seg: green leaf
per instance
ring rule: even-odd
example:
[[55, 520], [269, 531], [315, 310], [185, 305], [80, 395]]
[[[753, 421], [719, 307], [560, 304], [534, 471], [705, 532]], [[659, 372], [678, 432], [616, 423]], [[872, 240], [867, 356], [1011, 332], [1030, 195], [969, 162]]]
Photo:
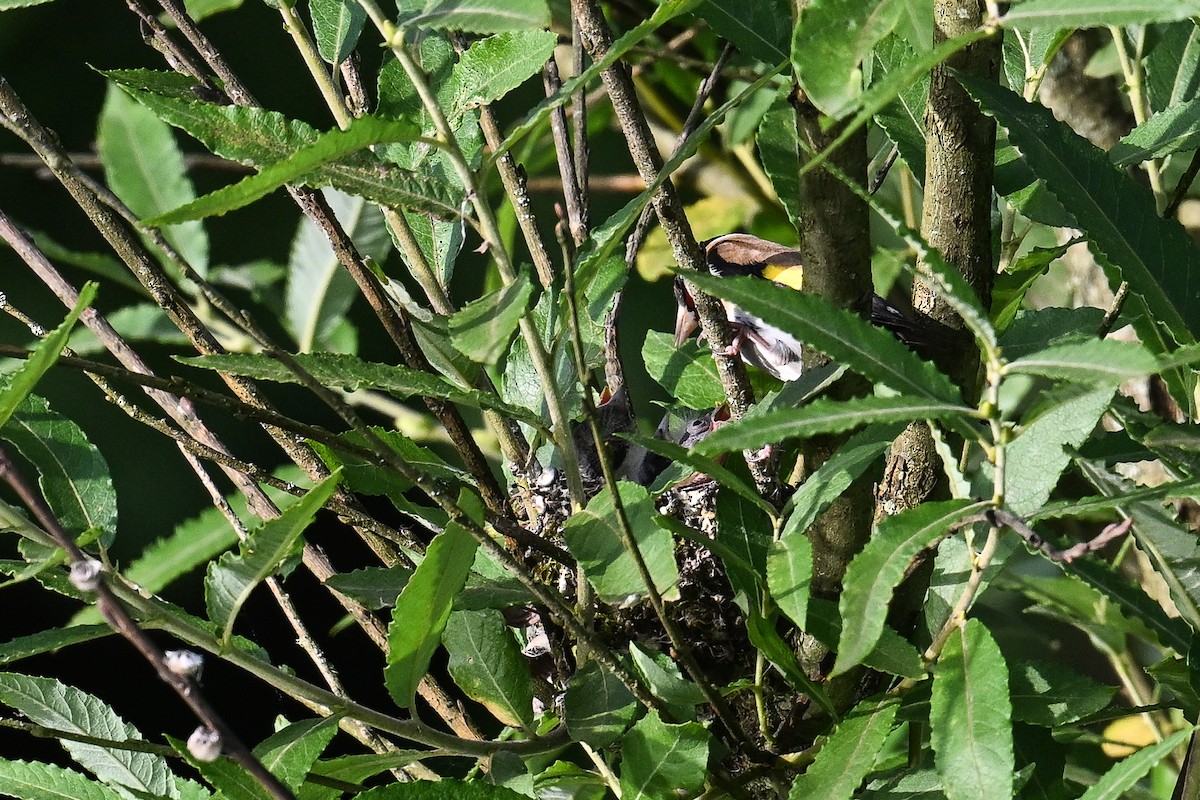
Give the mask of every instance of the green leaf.
[[1074, 217], [1078, 227], [1085, 231], [1092, 251], [1105, 268], [1113, 287], [1123, 279], [1143, 298], [1157, 322], [1167, 326], [1181, 344], [1191, 343], [1200, 327], [1200, 255], [1178, 222], [1158, 217], [1151, 192], [1114, 167], [1104, 153], [1057, 120], [1041, 104], [1031, 104], [1000, 86], [960, 73], [957, 77], [986, 113], [994, 116], [1050, 191]]
[[[646, 589], [633, 557], [624, 547], [612, 492], [606, 487], [589, 501], [587, 507], [571, 516], [563, 526], [562, 535], [568, 548], [603, 602], [619, 605], [637, 601], [645, 596]], [[636, 544], [656, 587], [666, 600], [679, 599], [678, 574], [671, 535], [656, 523], [654, 505], [646, 489], [634, 483], [618, 482], [617, 491]]]
[[442, 30], [456, 30], [474, 33], [494, 33], [506, 31], [539, 29], [547, 27], [550, 21], [546, 0], [425, 0], [423, 5], [419, 2], [405, 2], [401, 7], [401, 13], [397, 21], [397, 28], [428, 28]]
[[647, 371], [670, 395], [689, 408], [703, 409], [718, 406], [725, 401], [725, 396], [710, 349], [703, 348], [693, 340], [689, 340], [677, 349], [674, 344], [672, 335], [654, 330], [647, 330], [641, 353]]
[[719, 277], [702, 274], [687, 274], [686, 279], [712, 295], [734, 303], [746, 311], [789, 333], [841, 364], [871, 380], [919, 398], [953, 402], [961, 396], [958, 388], [929, 362], [924, 361], [888, 332], [869, 323], [853, 312], [836, 307], [823, 298], [754, 277]]
[[[543, 292], [530, 315], [530, 319], [542, 336], [544, 348], [553, 356], [553, 369], [556, 382], [562, 394], [568, 417], [576, 420], [582, 416], [582, 396], [571, 347], [554, 345], [563, 330], [562, 306], [555, 298], [553, 292]], [[524, 337], [518, 336], [513, 341], [503, 367], [503, 395], [508, 402], [534, 412], [539, 420], [549, 419], [548, 398]]]
[[608, 787], [603, 778], [594, 771], [588, 771], [566, 761], [558, 760], [533, 776], [535, 796], [547, 798], [556, 797], [573, 800], [604, 800], [609, 796]]
[[443, 285], [449, 285], [454, 274], [454, 267], [464, 241], [464, 223], [460, 220], [443, 220], [435, 214], [406, 210], [401, 211], [413, 232], [413, 236], [425, 258]]
[[[188, 339], [171, 321], [159, 306], [148, 303], [141, 303], [122, 308], [106, 315], [106, 319], [122, 338], [131, 342], [151, 342], [178, 348], [188, 345]], [[79, 357], [107, 352], [100, 341], [90, 329], [82, 327], [75, 330], [70, 338], [68, 345]]]
[[839, 432], [874, 423], [908, 422], [921, 419], [967, 421], [975, 415], [975, 410], [963, 406], [912, 397], [894, 396], [890, 397], [865, 397], [842, 401], [820, 399], [804, 407], [778, 410], [754, 415], [723, 425], [695, 446], [697, 452], [707, 455], [733, 450], [757, 448], [767, 444], [777, 444], [789, 438]]
[[384, 674], [386, 686], [394, 702], [403, 709], [413, 705], [417, 688], [428, 670], [429, 662], [437, 648], [453, 607], [454, 598], [464, 587], [479, 543], [460, 523], [452, 522], [430, 544], [424, 557], [397, 600], [389, 629], [389, 652]]
[[1013, 795], [1014, 758], [1007, 669], [1002, 655], [984, 624], [975, 619], [970, 619], [952, 633], [935, 668], [930, 711], [930, 731], [937, 772], [941, 777], [948, 800], [984, 800], [991, 798], [1009, 800]]
[[[892, 102], [905, 90], [929, 74], [930, 70], [973, 43], [987, 37], [987, 29], [980, 29], [939, 43], [931, 49], [874, 83], [845, 113], [857, 108], [857, 113], [847, 122], [840, 126], [838, 136], [818, 154], [807, 160], [803, 169], [804, 174], [827, 163], [828, 155], [844, 145], [847, 140]], [[822, 117], [821, 124], [824, 130], [829, 131], [837, 121], [832, 117]]]
[[243, 0], [185, 0], [184, 6], [187, 13], [193, 21], [197, 22], [219, 13], [240, 8], [243, 4]]
[[[919, 680], [926, 676], [926, 671], [920, 654], [915, 647], [890, 627], [885, 626], [878, 642], [862, 662], [865, 666], [890, 674]], [[803, 629], [832, 650], [836, 648], [843, 629], [836, 602], [816, 597], [809, 597], [807, 623]]]
[[716, 497], [716, 537], [722, 547], [718, 554], [728, 552], [736, 554], [735, 559], [722, 559], [730, 583], [735, 592], [743, 593], [752, 608], [760, 608], [759, 596], [763, 578], [767, 568], [767, 554], [770, 547], [773, 527], [770, 510], [749, 502], [739, 495], [722, 492]]
[[467, 304], [449, 318], [449, 328], [451, 340], [455, 347], [476, 362], [490, 365], [496, 363], [505, 352], [520, 321], [527, 313], [533, 293], [533, 286], [528, 270], [522, 269], [515, 280], [500, 289]]
[[1145, 83], [1151, 109], [1156, 112], [1162, 112], [1194, 98], [1197, 92], [1197, 82], [1200, 78], [1200, 28], [1191, 19], [1178, 22], [1157, 26], [1158, 40], [1154, 47], [1144, 56]]
[[528, 664], [501, 613], [494, 610], [459, 611], [450, 615], [441, 640], [449, 655], [448, 669], [455, 683], [468, 697], [482, 704], [504, 725], [529, 728], [533, 722], [533, 686]]
[[[476, 408], [493, 409], [535, 426], [542, 425], [540, 417], [506, 403], [493, 395], [479, 391], [459, 389], [437, 376], [400, 366], [369, 362], [347, 354], [314, 353], [294, 355], [298, 364], [324, 385], [342, 387], [349, 391], [361, 388], [375, 388], [401, 399], [412, 397], [427, 397], [459, 403]], [[263, 354], [225, 354], [177, 359], [183, 363], [258, 379], [289, 383], [300, 382], [295, 374], [282, 363]]]
[[707, 22], [718, 35], [734, 43], [740, 51], [751, 57], [770, 64], [774, 64], [788, 60], [791, 34], [791, 9], [786, 0], [705, 0], [696, 9], [696, 15]]
[[[927, 72], [914, 80], [905, 80], [904, 86], [894, 99], [875, 114], [874, 119], [897, 147], [900, 155], [918, 181], [923, 182], [925, 170], [925, 152], [924, 117], [929, 86], [929, 77]], [[874, 49], [873, 76], [873, 86], [880, 83], [892, 74], [905, 71], [919, 57], [899, 35], [893, 34], [879, 41]]]
[[1074, 342], [1090, 341], [1096, 338], [1096, 332], [1103, 319], [1103, 310], [1094, 307], [1066, 308], [1049, 307], [1036, 310], [1022, 310], [1017, 313], [1013, 321], [999, 341], [1005, 358], [1011, 361], [1032, 354], [1050, 346]]
[[[187, 172], [183, 157], [167, 124], [159, 120], [154, 113], [136, 102], [125, 93], [110, 85], [99, 117], [96, 146], [104, 168], [108, 185], [136, 216], [143, 218], [152, 217], [194, 200], [195, 191]], [[203, 276], [208, 271], [209, 244], [206, 232], [198, 221], [164, 228], [163, 237]]]
[[[20, 8], [52, 2], [52, 0], [0, 0], [0, 12]], [[15, 764], [20, 762], [11, 762]]]
[[338, 717], [331, 716], [305, 720], [290, 724], [273, 734], [254, 748], [253, 753], [268, 770], [293, 791], [298, 790], [312, 767], [337, 732]]
[[695, 717], [694, 707], [705, 702], [704, 693], [697, 685], [683, 678], [678, 667], [666, 653], [651, 653], [644, 650], [635, 643], [630, 643], [629, 650], [633, 665], [653, 695], [665, 701], [671, 708], [672, 715], [679, 719], [691, 719]]
[[763, 169], [768, 176], [779, 200], [793, 225], [799, 228], [802, 202], [799, 175], [801, 166], [795, 119], [795, 109], [781, 97], [765, 114], [755, 134], [755, 140]]
[[352, 0], [309, 0], [314, 33], [319, 53], [324, 60], [332, 64], [337, 65], [346, 60], [353, 51], [361, 33], [366, 19], [366, 12], [362, 5]]
[[899, 424], [879, 424], [857, 433], [840, 446], [818, 469], [809, 475], [789, 500], [785, 512], [790, 508], [781, 532], [781, 539], [785, 540], [803, 535], [820, 514], [856, 480], [891, 444], [905, 427]]
[[336, 472], [309, 490], [301, 500], [282, 512], [280, 516], [265, 522], [249, 534], [237, 553], [229, 552], [209, 566], [205, 583], [205, 599], [210, 619], [221, 628], [219, 638], [225, 643], [229, 642], [237, 615], [254, 588], [279, 570], [286, 560], [294, 556], [302, 545], [302, 534], [337, 487], [340, 476]]
[[[0, 673], [0, 702], [18, 711], [34, 723], [63, 732], [119, 742], [144, 739], [137, 730], [125, 722], [106, 704], [92, 695], [52, 679], [28, 676], [15, 673]], [[63, 738], [59, 740], [74, 760], [102, 780], [152, 795], [169, 796], [174, 790], [175, 780], [162, 756], [113, 747], [109, 748]]]
[[1070, 459], [1067, 449], [1077, 447], [1089, 437], [1112, 399], [1115, 388], [1111, 385], [1061, 399], [1024, 428], [1007, 449], [1005, 481], [1005, 503], [1016, 515], [1026, 516], [1037, 511], [1050, 497]]
[[663, 797], [698, 794], [706, 775], [711, 736], [700, 723], [691, 722], [675, 725], [663, 723], [656, 710], [652, 710], [626, 735], [621, 748], [622, 758], [620, 772], [621, 794], [622, 800], [659, 800]]
[[[314, 446], [329, 466], [341, 466], [346, 479], [360, 492], [389, 495], [407, 490], [412, 486], [389, 466], [380, 466], [379, 460], [374, 457], [367, 459], [354, 454], [343, 453], [327, 445], [319, 443]], [[452, 466], [430, 449], [420, 446], [404, 435], [392, 429], [372, 427], [371, 431], [384, 447], [391, 449], [396, 456], [414, 470], [435, 480], [453, 484], [470, 482], [469, 476], [462, 470]], [[374, 452], [376, 446], [361, 433], [351, 431], [337, 437], [349, 445]]]
[[1014, 661], [1009, 674], [1013, 720], [1056, 728], [1070, 724], [1101, 710], [1110, 703], [1117, 689], [1105, 686], [1060, 664], [1022, 658]]
[[[991, 316], [997, 330], [1002, 332], [1006, 330], [1020, 311], [1026, 295], [1037, 279], [1045, 275], [1053, 262], [1062, 257], [1076, 241], [1072, 240], [1056, 247], [1046, 248], [1035, 247], [1020, 257], [1003, 273], [996, 276], [996, 281], [993, 287]], [[1006, 355], [1012, 357], [1012, 353], [1006, 350]]]
[[607, 747], [619, 739], [636, 717], [638, 706], [636, 699], [626, 686], [614, 675], [593, 659], [585, 662], [569, 680], [564, 701], [564, 719], [572, 739], [584, 742], [597, 749]]
[[[74, 249], [61, 244], [45, 233], [27, 228], [26, 232], [34, 241], [37, 246], [48, 258], [57, 263], [78, 267], [85, 271], [130, 290], [139, 296], [148, 297], [148, 292], [137, 280], [119, 259], [108, 253]], [[111, 323], [114, 314], [106, 314]], [[72, 341], [72, 348], [78, 350]]]
[[1084, 793], [1079, 800], [1119, 800], [1127, 796], [1126, 792], [1153, 768], [1163, 762], [1173, 750], [1184, 745], [1195, 732], [1195, 727], [1185, 727], [1155, 744], [1142, 748], [1115, 765]]
[[823, 800], [850, 800], [875, 763], [891, 731], [899, 705], [898, 699], [890, 698], [868, 698], [857, 704], [854, 709], [841, 720], [818, 752], [815, 760], [802, 775], [795, 780], [788, 795], [789, 800], [802, 800], [819, 797]]
[[453, 69], [449, 82], [449, 91], [452, 97], [451, 106], [459, 115], [466, 109], [493, 102], [500, 99], [538, 72], [552, 55], [557, 42], [557, 35], [551, 31], [537, 30], [503, 33], [474, 42], [461, 56]]
[[[124, 577], [148, 592], [156, 594], [181, 576], [217, 557], [238, 542], [237, 533], [220, 509], [210, 507], [178, 525], [172, 533], [149, 544], [135, 561], [121, 571]], [[244, 497], [239, 492], [226, 498], [235, 514], [245, 520], [248, 513]], [[88, 606], [75, 615], [71, 623], [92, 622], [102, 619], [94, 606]], [[282, 508], [295, 501], [280, 498], [275, 501]]]
[[[111, 71], [104, 74], [126, 87], [133, 97], [171, 125], [182, 128], [218, 155], [257, 168], [263, 168], [291, 158], [300, 151], [306, 151], [306, 157], [319, 157], [321, 148], [310, 149], [323, 135], [307, 124], [261, 108], [204, 103], [183, 98], [139, 90], [143, 75]], [[330, 186], [389, 207], [412, 207], [423, 208], [453, 219], [459, 215], [458, 200], [446, 193], [443, 181], [383, 163], [371, 152], [358, 152], [333, 161], [320, 163], [303, 177], [303, 184], [316, 188]], [[334, 137], [327, 146], [336, 149], [357, 137], [369, 138], [373, 132], [386, 137], [396, 133], [388, 121], [371, 117], [361, 131]], [[278, 169], [288, 171], [285, 163]]]
[[1163, 111], [1135, 128], [1108, 152], [1110, 160], [1119, 167], [1126, 167], [1178, 152], [1194, 150], [1200, 145], [1200, 97]]
[[0, 391], [0, 428], [5, 427], [17, 409], [42, 377], [57, 361], [70, 335], [72, 327], [86, 308], [90, 306], [96, 295], [97, 287], [95, 283], [87, 282], [81, 290], [76, 304], [60, 325], [43, 337], [23, 364], [8, 376], [7, 382]]
[[1148, 350], [1139, 344], [1107, 339], [1092, 339], [1081, 342], [1053, 346], [1025, 356], [1005, 366], [1005, 374], [1036, 374], [1058, 379], [1102, 386], [1110, 386], [1150, 375], [1158, 370], [1158, 362]]
[[[89, 779], [79, 773], [51, 764], [0, 759], [0, 794], [26, 800], [121, 800], [124, 796], [113, 788]], [[7, 10], [10, 0], [0, 0], [0, 11]], [[31, 5], [45, 0], [25, 0]]]
[[767, 582], [771, 597], [782, 612], [800, 628], [805, 628], [808, 612], [809, 593], [812, 577], [813, 548], [811, 542], [805, 535], [794, 535], [772, 542], [767, 557]]
[[[1169, 482], [1154, 486], [1126, 490], [1115, 496], [1096, 495], [1049, 502], [1027, 518], [1029, 522], [1041, 519], [1050, 519], [1076, 516], [1081, 517], [1093, 517], [1099, 512], [1112, 511], [1136, 502], [1195, 497], [1200, 491], [1200, 476], [1186, 480]], [[1196, 440], [1197, 449], [1200, 449], [1200, 440]]]
[[[412, 123], [377, 117], [354, 118], [346, 130], [336, 129], [319, 134], [312, 142], [263, 167], [255, 174], [175, 208], [143, 219], [145, 225], [156, 226], [221, 215], [252, 203], [286, 184], [299, 182], [314, 188], [337, 185], [328, 172], [321, 169], [351, 155], [382, 143], [412, 141], [419, 137], [419, 132]], [[422, 208], [435, 208], [453, 216], [442, 199], [423, 195], [428, 185], [422, 177], [407, 181], [399, 174], [395, 174], [393, 190], [408, 194], [408, 200], [395, 205]]]
[[836, 719], [838, 715], [837, 709], [821, 685], [809, 677], [800, 664], [794, 650], [783, 639], [776, 630], [774, 620], [768, 619], [757, 613], [750, 613], [746, 619], [747, 633], [752, 644], [775, 666], [794, 689], [810, 698], [829, 716]]
[[324, 581], [325, 585], [351, 598], [370, 609], [378, 609], [392, 606], [412, 576], [413, 570], [405, 566], [398, 565], [391, 567], [369, 567], [332, 575]]
[[811, 102], [825, 114], [836, 119], [851, 111], [862, 92], [863, 81], [861, 64], [877, 42], [892, 31], [898, 21], [903, 3], [899, 0], [817, 0], [803, 7], [791, 41], [791, 56], [796, 77]]
[[102, 531], [101, 542], [107, 547], [115, 536], [117, 523], [117, 499], [106, 460], [75, 422], [51, 409], [44, 399], [36, 395], [28, 395], [4, 427], [0, 435], [12, 444], [36, 469], [43, 496], [63, 527], [76, 537], [91, 529]]
[[1078, 28], [1134, 25], [1173, 21], [1200, 14], [1200, 3], [1195, 0], [1176, 0], [1166, 4], [1158, 0], [1027, 0], [1013, 6], [1000, 22], [1006, 27]]
[[847, 567], [839, 604], [843, 626], [833, 675], [839, 674], [859, 663], [872, 651], [884, 628], [889, 604], [894, 590], [899, 585], [912, 561], [918, 554], [951, 534], [950, 526], [985, 509], [987, 503], [951, 500], [923, 504], [882, 520], [866, 545]]
[[[330, 348], [339, 326], [345, 323], [346, 313], [360, 292], [355, 282], [339, 261], [326, 234], [306, 215], [302, 220], [292, 241], [287, 268], [287, 279], [284, 297], [284, 320], [301, 353]], [[324, 190], [322, 194], [333, 214], [360, 253], [381, 263], [390, 251], [390, 242], [383, 216], [376, 205], [334, 190]]]
[[393, 750], [382, 754], [371, 753], [337, 757], [317, 762], [310, 771], [314, 774], [345, 781], [356, 784], [385, 771], [406, 766], [427, 756], [427, 751], [405, 750]]
[[106, 624], [74, 625], [62, 628], [56, 628], [24, 636], [20, 636], [0, 644], [0, 664], [7, 664], [29, 657], [57, 650], [64, 647], [105, 637], [114, 633], [111, 627]]

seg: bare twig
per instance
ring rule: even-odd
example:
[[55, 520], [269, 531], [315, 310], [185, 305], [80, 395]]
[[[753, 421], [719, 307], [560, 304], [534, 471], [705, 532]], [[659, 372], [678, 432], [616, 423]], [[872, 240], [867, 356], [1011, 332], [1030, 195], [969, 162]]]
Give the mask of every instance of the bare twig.
[[1163, 218], [1173, 218], [1181, 205], [1197, 175], [1200, 174], [1200, 150], [1197, 150], [1179, 180], [1171, 197], [1162, 214]]
[[572, 347], [577, 369], [585, 382], [585, 390], [582, 395], [586, 418], [590, 427], [598, 460], [615, 511], [619, 536], [626, 551], [633, 561], [655, 614], [671, 642], [676, 657], [705, 697], [733, 741], [748, 753], [755, 749], [740, 726], [736, 716], [720, 692], [715, 688], [694, 656], [687, 639], [681, 632], [668, 609], [640, 550], [621, 497], [615, 473], [606, 443], [608, 433], [604, 430], [592, 400], [591, 388], [586, 377], [588, 373], [579, 323], [579, 314], [573, 279], [573, 264], [568, 261], [565, 273], [565, 295], [570, 316], [569, 325]]
[[[352, 277], [408, 366], [425, 371], [432, 371], [414, 336], [407, 315], [387, 298], [373, 273], [364, 266], [364, 261], [320, 194], [304, 187], [289, 187], [289, 192], [302, 210], [329, 238], [336, 256]], [[485, 503], [495, 514], [510, 514], [505, 497], [469, 429], [453, 405], [427, 398], [426, 404], [442, 425], [480, 487]], [[222, 76], [234, 76], [233, 71], [194, 25], [177, 3], [169, 0], [161, 4], [183, 30], [190, 31], [189, 40], [205, 45], [198, 48], [213, 71]], [[485, 416], [494, 429], [507, 457], [515, 464], [525, 463], [527, 448], [518, 428], [491, 412], [485, 412]], [[412, 241], [411, 231], [401, 214], [385, 209], [385, 214], [399, 241], [411, 245], [405, 248], [406, 256], [420, 255], [420, 249]], [[449, 300], [426, 265], [432, 285], [425, 287], [432, 292], [431, 301], [442, 300], [446, 308], [440, 313], [449, 313]], [[240, 105], [255, 105], [254, 99], [235, 79], [235, 85], [229, 96]], [[226, 309], [202, 280], [197, 282], [207, 290], [213, 303]], [[163, 34], [161, 47], [174, 48], [173, 42]], [[339, 103], [330, 109], [336, 114], [345, 112], [343, 107]]]
[[1112, 329], [1116, 321], [1120, 315], [1129, 292], [1129, 285], [1127, 281], [1122, 281], [1115, 294], [1097, 330], [1097, 338], [1104, 338]]
[[[576, 248], [582, 245], [587, 235], [587, 227], [584, 221], [586, 202], [584, 186], [579, 179], [569, 140], [569, 135], [565, 107], [560, 105], [551, 110], [550, 121], [560, 175], [562, 180], [563, 195], [571, 237]], [[552, 96], [562, 88], [557, 62], [553, 54], [544, 67], [543, 78], [547, 96]]]
[[1037, 533], [1020, 517], [1005, 509], [1000, 508], [991, 510], [968, 520], [964, 520], [962, 524], [977, 521], [987, 521], [991, 524], [1006, 526], [1021, 536], [1029, 546], [1039, 551], [1051, 560], [1066, 563], [1070, 563], [1084, 555], [1101, 549], [1127, 533], [1134, 522], [1130, 516], [1120, 522], [1108, 525], [1096, 536], [1065, 549], [1059, 549]]
[[[183, 153], [183, 161], [186, 168], [226, 171], [248, 175], [253, 170], [243, 165], [209, 153]], [[45, 164], [38, 155], [23, 153], [1, 153], [0, 158], [0, 167], [8, 167], [23, 169], [45, 170]], [[90, 152], [73, 152], [67, 154], [74, 164], [83, 169], [95, 170], [103, 168], [103, 164], [97, 154]], [[52, 177], [47, 170], [45, 176]]]
[[[574, 126], [574, 142], [573, 147], [574, 169], [577, 185], [581, 187], [581, 196], [580, 223], [586, 231], [590, 228], [590, 194], [592, 187], [590, 176], [590, 146], [587, 130], [587, 95], [583, 86], [571, 101]], [[580, 36], [578, 23], [572, 15], [572, 49], [574, 74], [578, 75], [586, 68], [587, 56]]]
[[[154, 642], [136, 623], [108, 586], [105, 576], [101, 574], [94, 588], [98, 609], [111, 627], [131, 643], [154, 669], [160, 679], [169, 685], [204, 725], [220, 737], [221, 749], [240, 765], [276, 800], [294, 800], [291, 791], [266, 769], [210, 704], [192, 679], [178, 674], [167, 666], [162, 652]], [[39, 495], [12, 462], [4, 448], [0, 446], [0, 479], [7, 483], [60, 547], [66, 551], [72, 566], [96, 564], [76, 544]]]
[[868, 190], [869, 194], [875, 195], [882, 186], [887, 176], [895, 162], [899, 154], [898, 148], [893, 145], [890, 150], [884, 162], [876, 171], [871, 180]]
[[[647, 186], [654, 184], [662, 167], [662, 162], [626, 67], [618, 62], [601, 73], [637, 168]], [[735, 418], [743, 416], [753, 404], [754, 397], [744, 368], [739, 358], [726, 354], [732, 352], [732, 333], [727, 324], [723, 306], [714, 299], [693, 289], [697, 313], [704, 333], [712, 348], [719, 375]], [[672, 182], [667, 179], [654, 194], [652, 203], [678, 263], [683, 268], [705, 273], [707, 268], [686, 216], [685, 210]], [[612, 45], [612, 34], [595, 0], [572, 0], [572, 9], [579, 24], [582, 41], [593, 59], [600, 60]], [[747, 459], [757, 487], [766, 496], [774, 495], [774, 478], [763, 466]]]

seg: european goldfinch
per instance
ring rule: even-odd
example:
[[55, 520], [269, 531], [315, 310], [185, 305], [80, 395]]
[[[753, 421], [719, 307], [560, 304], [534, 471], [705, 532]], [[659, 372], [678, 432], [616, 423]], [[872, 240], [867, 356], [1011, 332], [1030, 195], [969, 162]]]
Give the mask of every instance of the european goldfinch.
[[[787, 247], [747, 234], [731, 233], [701, 242], [710, 272], [717, 276], [755, 276], [802, 291], [803, 267], [800, 253]], [[733, 348], [729, 355], [740, 355], [743, 361], [758, 367], [783, 381], [797, 380], [802, 374], [802, 345], [796, 338], [729, 302], [721, 300], [734, 335]], [[922, 354], [938, 346], [937, 336], [931, 336], [930, 325], [915, 323], [883, 298], [873, 294], [869, 297], [871, 322], [888, 330], [913, 349]], [[675, 331], [676, 346], [681, 345], [699, 327], [694, 303], [682, 276], [676, 278], [674, 286], [678, 309]]]

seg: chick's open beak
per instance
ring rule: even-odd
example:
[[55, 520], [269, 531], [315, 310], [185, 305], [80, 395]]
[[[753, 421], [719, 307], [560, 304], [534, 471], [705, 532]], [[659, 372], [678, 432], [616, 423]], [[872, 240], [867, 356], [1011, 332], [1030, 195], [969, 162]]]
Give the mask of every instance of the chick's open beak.
[[678, 305], [677, 316], [675, 328], [675, 344], [676, 348], [680, 347], [695, 331], [699, 327], [698, 317], [695, 312], [684, 305]]

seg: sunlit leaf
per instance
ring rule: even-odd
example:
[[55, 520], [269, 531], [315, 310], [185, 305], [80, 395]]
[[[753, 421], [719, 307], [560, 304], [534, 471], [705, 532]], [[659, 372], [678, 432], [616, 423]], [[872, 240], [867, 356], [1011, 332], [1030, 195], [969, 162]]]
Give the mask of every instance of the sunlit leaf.
[[935, 756], [934, 761], [949, 800], [1007, 799], [1012, 797], [1014, 762], [1007, 666], [988, 630], [977, 619], [968, 619], [963, 627], [953, 630], [935, 669], [930, 714], [930, 734]]

